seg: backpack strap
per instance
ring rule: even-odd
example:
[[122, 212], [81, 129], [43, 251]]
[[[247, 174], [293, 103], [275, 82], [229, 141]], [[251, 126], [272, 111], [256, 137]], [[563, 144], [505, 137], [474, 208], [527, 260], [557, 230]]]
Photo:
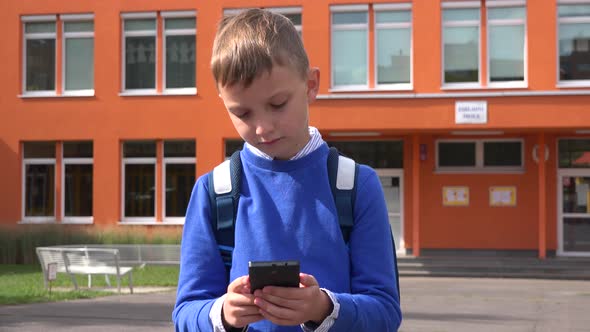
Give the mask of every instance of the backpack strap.
[[210, 222], [228, 275], [231, 268], [234, 245], [235, 224], [240, 193], [242, 166], [240, 155], [240, 151], [235, 151], [229, 159], [216, 167], [209, 176], [209, 190], [211, 214]]
[[330, 147], [328, 158], [328, 176], [337, 211], [339, 223], [344, 241], [348, 245], [350, 235], [354, 222], [353, 208], [356, 196], [356, 180], [358, 176], [358, 170], [359, 166], [351, 159], [340, 155], [336, 148]]

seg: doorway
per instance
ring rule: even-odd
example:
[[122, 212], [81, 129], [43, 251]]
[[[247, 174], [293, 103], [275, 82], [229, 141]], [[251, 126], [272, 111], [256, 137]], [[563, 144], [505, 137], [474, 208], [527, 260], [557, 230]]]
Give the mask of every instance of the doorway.
[[397, 254], [405, 254], [405, 244], [403, 234], [403, 199], [404, 195], [403, 190], [403, 169], [375, 169], [378, 175], [382, 186], [387, 206], [390, 226], [393, 233]]

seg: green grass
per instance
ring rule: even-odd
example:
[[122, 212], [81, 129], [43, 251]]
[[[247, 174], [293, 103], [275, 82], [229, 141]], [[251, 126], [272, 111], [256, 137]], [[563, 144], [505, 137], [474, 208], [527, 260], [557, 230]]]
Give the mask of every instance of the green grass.
[[71, 244], [75, 245], [90, 244], [180, 244], [182, 233], [182, 227], [167, 229], [160, 229], [151, 233], [145, 226], [127, 226], [123, 228], [86, 226], [69, 225], [66, 227], [59, 225], [14, 225], [10, 226], [0, 225], [0, 264], [34, 264], [38, 262], [35, 249], [42, 246], [65, 245]]
[[[49, 302], [98, 297], [116, 294], [108, 291], [100, 291], [99, 289], [106, 286], [105, 277], [96, 276], [92, 277], [92, 289], [87, 289], [87, 276], [77, 276], [77, 280], [80, 290], [76, 291], [69, 277], [62, 273], [58, 273], [56, 280], [52, 281], [52, 293], [44, 288], [42, 271], [39, 265], [17, 265], [5, 264], [0, 266], [0, 305], [32, 303], [39, 302]], [[177, 283], [179, 266], [147, 266], [143, 268], [133, 268], [133, 286], [148, 286], [175, 287]], [[122, 287], [128, 287], [128, 279], [126, 275], [122, 280]], [[116, 285], [116, 278], [110, 277], [111, 285]]]

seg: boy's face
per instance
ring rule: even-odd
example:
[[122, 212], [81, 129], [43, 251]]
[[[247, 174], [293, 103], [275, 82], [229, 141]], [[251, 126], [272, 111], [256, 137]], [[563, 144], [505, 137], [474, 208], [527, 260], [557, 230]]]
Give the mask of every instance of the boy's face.
[[275, 64], [270, 72], [265, 72], [256, 78], [249, 87], [245, 88], [243, 84], [235, 84], [231, 86], [219, 87], [220, 95], [229, 113], [230, 118], [242, 139], [270, 156], [280, 160], [288, 160], [299, 152], [309, 142], [308, 119], [308, 104], [315, 100], [319, 85], [319, 69], [310, 69], [306, 79], [302, 79], [300, 74], [288, 66], [279, 66]]

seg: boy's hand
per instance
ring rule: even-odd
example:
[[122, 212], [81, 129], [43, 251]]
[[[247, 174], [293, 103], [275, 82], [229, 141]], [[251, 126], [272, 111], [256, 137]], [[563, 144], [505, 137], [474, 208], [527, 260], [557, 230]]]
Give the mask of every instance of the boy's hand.
[[300, 288], [268, 286], [261, 290], [256, 290], [254, 303], [258, 306], [263, 317], [278, 325], [298, 325], [310, 321], [320, 324], [330, 313], [333, 309], [333, 304], [327, 294], [320, 290], [317, 280], [311, 275], [300, 273]]
[[241, 328], [251, 323], [264, 319], [264, 317], [259, 313], [259, 309], [254, 302], [254, 296], [250, 293], [249, 276], [243, 276], [236, 279], [228, 286], [227, 293], [222, 310], [222, 318], [224, 325], [227, 331], [230, 327]]

